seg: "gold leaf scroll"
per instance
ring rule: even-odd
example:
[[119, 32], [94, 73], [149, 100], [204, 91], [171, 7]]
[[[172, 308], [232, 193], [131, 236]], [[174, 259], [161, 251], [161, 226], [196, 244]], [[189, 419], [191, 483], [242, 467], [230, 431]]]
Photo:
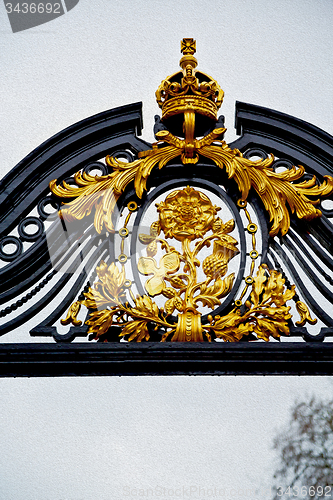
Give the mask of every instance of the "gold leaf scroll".
[[161, 149], [156, 148], [148, 152], [147, 156], [130, 163], [123, 162], [109, 156], [106, 157], [106, 163], [115, 169], [111, 174], [104, 176], [92, 176], [84, 172], [78, 172], [73, 176], [77, 186], [71, 186], [63, 180], [63, 185], [56, 185], [56, 179], [51, 181], [49, 186], [52, 193], [63, 200], [69, 200], [61, 211], [61, 215], [65, 220], [70, 221], [74, 219], [81, 219], [90, 214], [93, 208], [95, 207], [94, 225], [98, 233], [102, 232], [104, 226], [107, 231], [114, 232], [114, 227], [112, 221], [112, 216], [114, 208], [119, 198], [127, 186], [133, 181], [137, 195], [140, 199], [146, 187], [146, 181], [152, 169], [157, 163], [160, 169], [168, 162], [182, 153], [174, 146], [168, 146]]
[[[279, 233], [286, 234], [290, 226], [290, 216], [286, 204], [288, 204], [292, 213], [296, 213], [298, 218], [309, 220], [321, 216], [321, 211], [315, 207], [319, 202], [321, 197], [331, 194], [333, 190], [333, 177], [324, 175], [324, 182], [317, 186], [315, 176], [311, 180], [295, 183], [304, 175], [304, 167], [294, 167], [281, 173], [275, 173], [272, 167], [274, 155], [262, 160], [252, 161], [243, 157], [242, 153], [237, 149], [233, 150], [221, 139], [225, 129], [219, 128], [199, 140], [194, 139], [192, 148], [198, 154], [189, 160], [184, 153], [188, 144], [167, 131], [157, 132], [158, 141], [169, 145], [158, 148], [157, 142], [152, 149], [139, 154], [139, 159], [127, 164], [109, 156], [105, 160], [114, 170], [111, 175], [94, 177], [78, 171], [74, 177], [77, 187], [70, 186], [64, 181], [62, 186], [56, 186], [56, 179], [50, 182], [50, 189], [57, 197], [70, 200], [60, 214], [67, 220], [80, 219], [91, 213], [93, 206], [96, 210], [94, 222], [97, 232], [101, 233], [104, 226], [108, 231], [113, 232], [112, 215], [116, 202], [130, 182], [134, 181], [134, 185], [137, 196], [141, 198], [146, 186], [146, 182], [154, 166], [158, 164], [160, 169], [175, 157], [180, 156], [183, 164], [197, 162], [200, 154], [214, 161], [219, 168], [226, 169], [229, 178], [235, 179], [244, 202], [247, 198], [252, 186], [257, 192], [269, 214], [272, 224], [270, 235], [275, 236]], [[310, 199], [309, 196], [317, 199]]]
[[[290, 226], [290, 216], [286, 204], [287, 202], [292, 213], [296, 212], [297, 218], [311, 220], [322, 215], [321, 211], [314, 206], [320, 202], [320, 197], [329, 195], [333, 190], [333, 177], [324, 175], [324, 182], [317, 186], [315, 176], [310, 180], [295, 184], [304, 174], [304, 166], [294, 167], [281, 173], [274, 173], [272, 166], [274, 159], [273, 155], [263, 160], [252, 161], [247, 159], [237, 150], [232, 150], [223, 142], [222, 146], [206, 145], [199, 149], [200, 154], [211, 159], [221, 168], [225, 168], [229, 178], [234, 178], [241, 193], [241, 199], [246, 201], [251, 187], [255, 189], [269, 214], [272, 224], [270, 235], [275, 236], [281, 231], [282, 236], [286, 234]], [[312, 201], [308, 196], [317, 197]]]

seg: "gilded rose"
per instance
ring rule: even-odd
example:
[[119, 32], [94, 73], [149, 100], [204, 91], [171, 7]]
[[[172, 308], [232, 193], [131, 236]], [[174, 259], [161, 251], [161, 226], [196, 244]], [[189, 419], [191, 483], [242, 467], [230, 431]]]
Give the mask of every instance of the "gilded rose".
[[174, 238], [180, 241], [186, 239], [193, 240], [203, 236], [207, 231], [211, 229], [216, 219], [216, 215], [220, 208], [213, 205], [207, 196], [203, 193], [188, 186], [184, 189], [174, 191], [167, 196], [165, 200], [156, 205], [159, 213], [159, 222], [161, 229], [164, 233], [166, 238]]

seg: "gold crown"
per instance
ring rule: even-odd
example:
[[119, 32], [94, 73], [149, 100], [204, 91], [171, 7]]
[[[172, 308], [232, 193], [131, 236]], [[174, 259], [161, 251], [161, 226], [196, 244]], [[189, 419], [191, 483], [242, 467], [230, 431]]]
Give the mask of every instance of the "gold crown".
[[216, 81], [206, 74], [195, 70], [197, 65], [197, 61], [193, 54], [196, 52], [196, 43], [194, 39], [190, 38], [184, 38], [181, 42], [181, 51], [183, 55], [180, 61], [180, 66], [182, 70], [168, 77], [162, 81], [156, 92], [156, 98], [158, 104], [162, 110], [162, 121], [176, 115], [190, 111], [198, 113], [216, 121], [217, 119], [217, 112], [221, 105], [223, 100], [224, 93]]

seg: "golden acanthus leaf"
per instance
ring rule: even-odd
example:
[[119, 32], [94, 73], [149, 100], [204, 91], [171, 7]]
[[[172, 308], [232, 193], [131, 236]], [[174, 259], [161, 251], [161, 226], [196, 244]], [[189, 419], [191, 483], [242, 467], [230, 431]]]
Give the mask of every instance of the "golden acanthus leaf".
[[[276, 236], [280, 231], [283, 236], [290, 228], [290, 216], [286, 204], [288, 204], [292, 213], [296, 213], [298, 218], [309, 220], [321, 216], [321, 211], [315, 207], [320, 201], [320, 197], [329, 195], [333, 190], [333, 177], [324, 175], [324, 183], [316, 185], [316, 178], [296, 184], [295, 181], [299, 180], [304, 174], [304, 166], [294, 167], [280, 173], [274, 172], [272, 165], [275, 157], [271, 154], [267, 159], [252, 161], [243, 157], [242, 153], [237, 150], [231, 150], [223, 141], [221, 146], [213, 145], [206, 145], [200, 148], [200, 154], [213, 160], [221, 169], [225, 168], [229, 178], [234, 178], [241, 193], [241, 197], [243, 201], [247, 200], [250, 188], [253, 187], [258, 194], [270, 216], [270, 221], [273, 222], [270, 232], [270, 236]], [[307, 197], [318, 197], [314, 200]]]
[[266, 265], [260, 265], [256, 275], [253, 280], [252, 289], [249, 300], [245, 303], [247, 310], [242, 314], [237, 306], [227, 315], [223, 317], [215, 316], [215, 318], [210, 317], [210, 324], [203, 327], [215, 333], [216, 337], [229, 342], [239, 341], [244, 335], [255, 334], [257, 339], [262, 339], [269, 342], [270, 337], [278, 338], [282, 335], [289, 335], [289, 331], [288, 320], [291, 319], [290, 306], [285, 305], [295, 294], [294, 285], [289, 290], [285, 285], [285, 281], [280, 273], [272, 269], [268, 269]]
[[161, 149], [156, 148], [152, 150], [153, 154], [147, 156], [129, 163], [123, 162], [107, 155], [105, 162], [115, 170], [111, 174], [103, 176], [92, 176], [84, 172], [77, 172], [74, 176], [76, 187], [70, 185], [63, 180], [63, 185], [56, 185], [56, 179], [51, 181], [49, 186], [52, 193], [63, 200], [69, 200], [61, 210], [61, 215], [65, 220], [69, 221], [77, 219], [80, 220], [91, 213], [93, 208], [95, 208], [94, 224], [97, 232], [101, 233], [104, 226], [107, 231], [114, 232], [114, 228], [112, 220], [112, 215], [116, 204], [119, 198], [127, 186], [134, 181], [135, 190], [140, 199], [146, 187], [147, 178], [150, 174], [153, 167], [158, 164], [160, 169], [168, 162], [177, 156], [181, 153], [178, 149], [172, 146], [168, 146]]

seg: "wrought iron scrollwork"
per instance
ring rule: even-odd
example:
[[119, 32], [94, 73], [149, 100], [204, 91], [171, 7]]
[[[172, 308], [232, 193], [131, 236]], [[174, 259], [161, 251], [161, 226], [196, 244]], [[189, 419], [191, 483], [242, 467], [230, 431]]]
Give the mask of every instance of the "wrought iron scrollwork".
[[[79, 337], [102, 342], [246, 342], [258, 340], [280, 340], [287, 336], [320, 342], [333, 335], [333, 321], [329, 305], [333, 304], [332, 209], [321, 200], [333, 200], [333, 173], [330, 161], [333, 156], [333, 143], [317, 129], [271, 110], [237, 103], [237, 126], [241, 137], [229, 146], [224, 140], [224, 120], [216, 115], [225, 94], [214, 79], [196, 69], [195, 40], [183, 39], [181, 70], [162, 82], [155, 94], [163, 115], [156, 122], [154, 131], [157, 143], [149, 144], [136, 137], [141, 129], [141, 106], [137, 104], [104, 113], [77, 124], [53, 138], [26, 159], [5, 182], [1, 193], [5, 215], [0, 216], [1, 229], [0, 250], [2, 288], [0, 292], [1, 316], [0, 336], [39, 316], [29, 333], [36, 337], [51, 336], [58, 342], [70, 342]], [[20, 175], [19, 190], [14, 181]]]

